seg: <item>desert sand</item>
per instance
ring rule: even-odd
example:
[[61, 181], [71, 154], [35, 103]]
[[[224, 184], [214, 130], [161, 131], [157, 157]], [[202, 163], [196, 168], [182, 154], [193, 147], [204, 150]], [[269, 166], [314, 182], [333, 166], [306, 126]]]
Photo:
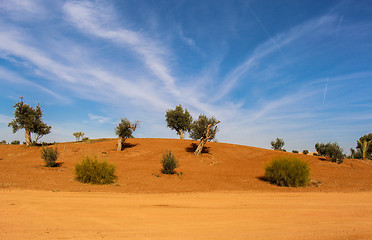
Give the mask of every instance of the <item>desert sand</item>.
[[[323, 158], [230, 144], [218, 143], [207, 143], [207, 153], [196, 157], [192, 152], [192, 144], [197, 142], [188, 140], [166, 139], [129, 139], [126, 150], [117, 153], [115, 138], [87, 143], [60, 143], [56, 145], [61, 154], [59, 160], [61, 166], [57, 168], [45, 168], [40, 157], [40, 147], [29, 147], [13, 145], [0, 145], [0, 239], [343, 239], [372, 239], [372, 163], [347, 158], [343, 164], [332, 163]], [[287, 155], [296, 156], [309, 162], [311, 169], [311, 179], [316, 183], [304, 188], [288, 188], [275, 186], [259, 179], [264, 175], [264, 165], [277, 155]], [[74, 165], [86, 154], [95, 154], [115, 165], [118, 178], [114, 185], [100, 186], [79, 183], [75, 180]], [[180, 164], [176, 174], [170, 176], [161, 174], [161, 156], [167, 150], [172, 150]]]

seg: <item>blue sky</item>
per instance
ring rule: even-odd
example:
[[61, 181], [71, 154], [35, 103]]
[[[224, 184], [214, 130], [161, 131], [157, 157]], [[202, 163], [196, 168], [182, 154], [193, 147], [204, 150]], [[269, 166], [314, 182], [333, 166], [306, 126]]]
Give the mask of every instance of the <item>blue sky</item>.
[[114, 128], [122, 117], [140, 121], [140, 127], [135, 133], [135, 137], [177, 138], [176, 133], [166, 127], [164, 115], [166, 110], [181, 104], [189, 110], [195, 118], [202, 113], [215, 117], [221, 121], [217, 137], [218, 141], [266, 148], [270, 148], [270, 141], [277, 137], [284, 138], [287, 151], [308, 149], [313, 152], [315, 142], [338, 142], [348, 154], [350, 147], [355, 147], [357, 138], [372, 131], [372, 1], [199, 1], [77, 1], [1, 0], [0, 8], [0, 139], [24, 141], [23, 131], [15, 134], [6, 125], [12, 119], [14, 103], [23, 95], [25, 102], [34, 106], [39, 102], [44, 112], [44, 121], [52, 126], [52, 133], [42, 138], [42, 141], [74, 141], [73, 132], [82, 131], [90, 138], [115, 137]]

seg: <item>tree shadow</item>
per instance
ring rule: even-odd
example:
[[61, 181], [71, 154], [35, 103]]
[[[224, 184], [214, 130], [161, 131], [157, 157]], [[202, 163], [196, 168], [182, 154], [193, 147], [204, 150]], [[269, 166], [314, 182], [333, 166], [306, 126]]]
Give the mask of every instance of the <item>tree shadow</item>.
[[[192, 144], [190, 146], [185, 148], [186, 151], [189, 152], [193, 152], [191, 153], [195, 152], [196, 148], [197, 150], [198, 144], [194, 143], [190, 143]], [[204, 145], [202, 152], [203, 153], [209, 153], [210, 151], [210, 147], [205, 147]]]
[[128, 143], [124, 143], [123, 146], [123, 150], [128, 148], [132, 148], [138, 145], [136, 142], [136, 144]]
[[321, 161], [331, 161], [331, 160], [324, 157], [319, 157], [318, 159]]
[[32, 144], [28, 146], [34, 146], [41, 147], [54, 145], [56, 142], [52, 143], [45, 142], [39, 143], [38, 143], [32, 142], [34, 143], [30, 143]]

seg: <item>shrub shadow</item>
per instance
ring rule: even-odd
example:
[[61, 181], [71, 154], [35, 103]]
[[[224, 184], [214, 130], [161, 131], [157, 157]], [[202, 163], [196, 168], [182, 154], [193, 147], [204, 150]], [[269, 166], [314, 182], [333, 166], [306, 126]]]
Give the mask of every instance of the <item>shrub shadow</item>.
[[54, 162], [56, 163], [52, 166], [49, 166], [49, 167], [44, 164], [40, 166], [35, 166], [35, 168], [44, 167], [48, 169], [52, 169], [60, 167], [65, 163], [63, 162]]
[[[197, 150], [198, 144], [194, 143], [190, 143], [192, 144], [190, 146], [185, 148], [186, 151], [191, 153], [195, 152], [196, 148]], [[210, 149], [210, 147], [205, 147], [204, 145], [202, 152], [203, 153], [209, 153]]]
[[56, 162], [54, 166], [52, 167], [60, 167], [65, 163], [63, 162]]
[[269, 180], [264, 176], [260, 176], [255, 178], [257, 179], [264, 182], [269, 182]]

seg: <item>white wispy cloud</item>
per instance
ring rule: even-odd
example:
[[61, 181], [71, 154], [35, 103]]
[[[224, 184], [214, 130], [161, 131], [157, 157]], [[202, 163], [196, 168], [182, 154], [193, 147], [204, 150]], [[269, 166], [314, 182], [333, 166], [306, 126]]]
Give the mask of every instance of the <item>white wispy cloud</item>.
[[11, 82], [11, 83], [38, 89], [45, 93], [46, 93], [64, 102], [69, 101], [69, 99], [56, 93], [45, 87], [31, 81], [27, 80], [16, 73], [8, 70], [0, 66], [0, 82], [3, 81]]
[[196, 44], [194, 40], [188, 37], [186, 37], [181, 27], [179, 26], [177, 26], [177, 31], [181, 40], [184, 42], [190, 47], [194, 49], [198, 49], [196, 47]]
[[140, 56], [143, 62], [165, 85], [170, 92], [174, 95], [179, 96], [180, 94], [175, 85], [175, 79], [171, 76], [169, 67], [166, 64], [163, 56], [167, 56], [167, 51], [159, 44], [145, 36], [141, 33], [128, 29], [123, 26], [117, 26], [116, 22], [119, 22], [115, 17], [115, 11], [106, 5], [95, 4], [85, 1], [78, 2], [74, 1], [69, 1], [64, 4], [64, 10], [67, 20], [83, 31], [98, 37], [109, 40], [119, 45], [132, 49], [136, 54]]
[[105, 123], [110, 121], [112, 120], [108, 117], [101, 116], [93, 114], [88, 114], [89, 118], [90, 119], [94, 121], [96, 121], [100, 123]]
[[[85, 62], [80, 62], [79, 51], [76, 55], [69, 55], [65, 62], [55, 60], [42, 49], [33, 46], [34, 43], [31, 38], [24, 35], [21, 30], [17, 31], [15, 27], [11, 29], [5, 27], [1, 30], [0, 39], [0, 56], [11, 61], [18, 61], [18, 59], [13, 59], [13, 56], [26, 60], [30, 69], [36, 74], [44, 77], [61, 85], [65, 88], [70, 89], [77, 93], [91, 99], [100, 100], [96, 98], [107, 99], [117, 99], [121, 96], [135, 99], [139, 99], [159, 108], [163, 108], [168, 105], [162, 98], [160, 94], [153, 88], [152, 84], [142, 84], [139, 78], [135, 81], [127, 80], [123, 76], [119, 76], [115, 73], [104, 70], [99, 66], [99, 62], [90, 62], [90, 66]], [[3, 69], [1, 73], [5, 79], [10, 79], [14, 76], [14, 81], [30, 84], [57, 97], [61, 97], [47, 88], [20, 78]], [[60, 56], [64, 56], [65, 47], [60, 49], [55, 49], [54, 55]], [[74, 43], [68, 43], [69, 47], [74, 48], [80, 48], [85, 49], [82, 45], [78, 46]]]
[[12, 117], [10, 116], [0, 114], [0, 124], [7, 124], [12, 121]]
[[13, 19], [20, 20], [27, 20], [33, 18], [34, 20], [40, 18], [44, 16], [46, 12], [46, 10], [43, 6], [42, 1], [38, 0], [2, 0], [0, 3], [0, 11], [4, 15], [8, 16]]
[[[214, 100], [216, 101], [222, 98], [232, 90], [238, 83], [241, 79], [247, 76], [252, 67], [259, 64], [264, 58], [269, 56], [277, 51], [281, 50], [282, 47], [286, 46], [303, 37], [316, 34], [320, 35], [326, 33], [330, 30], [330, 25], [334, 24], [337, 18], [333, 15], [328, 15], [313, 19], [306, 22], [300, 24], [296, 26], [285, 32], [283, 32], [273, 37], [270, 37], [270, 39], [256, 47], [252, 54], [242, 63], [229, 72], [224, 79], [219, 88], [219, 90], [215, 96]], [[283, 62], [280, 64], [288, 64], [288, 62]]]

